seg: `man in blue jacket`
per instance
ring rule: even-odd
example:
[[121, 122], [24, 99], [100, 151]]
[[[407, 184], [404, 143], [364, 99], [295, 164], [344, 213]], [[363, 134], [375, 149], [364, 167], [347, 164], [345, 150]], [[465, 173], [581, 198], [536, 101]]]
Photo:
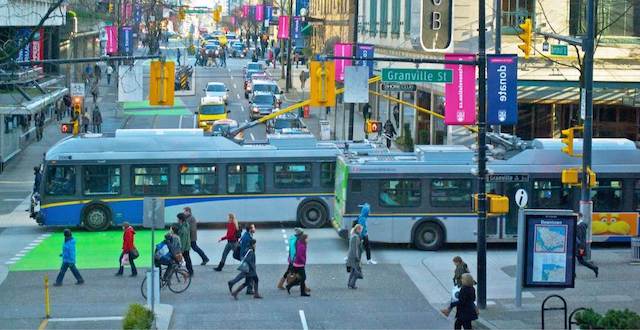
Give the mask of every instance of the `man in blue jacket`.
[[[256, 231], [255, 224], [251, 224], [245, 227], [245, 231], [242, 235], [239, 241], [240, 252], [240, 256], [243, 257], [251, 247], [251, 242], [254, 238], [253, 237]], [[245, 282], [247, 289], [246, 294], [254, 294], [252, 282], [248, 279], [246, 279]]]
[[83, 279], [75, 265], [76, 261], [76, 257], [75, 240], [72, 236], [72, 232], [68, 229], [64, 229], [64, 235], [65, 241], [63, 245], [63, 250], [61, 255], [62, 259], [62, 265], [54, 286], [61, 286], [67, 269], [70, 269], [77, 281], [76, 284], [80, 285], [84, 283]]
[[369, 264], [377, 264], [377, 262], [371, 258], [371, 254], [370, 245], [368, 237], [368, 230], [367, 221], [370, 211], [370, 205], [367, 203], [363, 203], [365, 204], [360, 205], [361, 209], [361, 212], [358, 218], [357, 223], [362, 226], [361, 236], [366, 255], [368, 265]]

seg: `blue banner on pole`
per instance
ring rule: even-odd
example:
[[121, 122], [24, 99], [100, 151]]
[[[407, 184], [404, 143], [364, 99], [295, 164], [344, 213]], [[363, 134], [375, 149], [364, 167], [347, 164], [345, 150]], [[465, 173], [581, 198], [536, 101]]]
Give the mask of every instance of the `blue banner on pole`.
[[136, 23], [140, 23], [142, 20], [142, 8], [141, 4], [137, 3], [135, 4], [134, 15], [134, 20]]
[[[17, 57], [17, 61], [30, 61], [31, 57], [31, 42], [26, 42], [24, 47], [18, 51]], [[18, 28], [17, 33], [16, 44], [20, 44], [27, 40], [31, 32], [31, 28]]]
[[131, 27], [123, 27], [121, 28], [120, 37], [120, 44], [119, 46], [121, 50], [122, 54], [127, 56], [132, 55], [133, 51], [133, 32]]
[[267, 20], [271, 20], [273, 16], [273, 7], [271, 6], [266, 6], [265, 11], [265, 19]]
[[[356, 52], [356, 57], [366, 58], [370, 58], [374, 57], [374, 45], [366, 44], [358, 44]], [[365, 66], [365, 65], [369, 67], [369, 77], [373, 77], [374, 62], [365, 60], [357, 60], [355, 65], [358, 66]]]
[[491, 125], [516, 125], [518, 117], [517, 92], [517, 55], [509, 54], [492, 54], [487, 56], [487, 123]]
[[295, 16], [293, 19], [293, 29], [292, 36], [294, 40], [297, 39], [298, 39], [301, 37], [302, 29], [302, 20], [300, 16]]
[[[296, 4], [295, 15], [300, 17], [301, 9], [304, 8], [308, 10], [309, 4], [309, 0], [296, 0]], [[308, 14], [308, 11], [307, 12]]]

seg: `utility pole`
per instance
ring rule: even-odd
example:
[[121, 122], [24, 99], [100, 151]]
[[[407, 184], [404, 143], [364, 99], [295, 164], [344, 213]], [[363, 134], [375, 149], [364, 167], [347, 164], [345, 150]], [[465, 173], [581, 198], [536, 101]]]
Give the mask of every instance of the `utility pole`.
[[593, 205], [591, 199], [590, 185], [588, 181], [589, 176], [588, 171], [591, 167], [592, 153], [592, 133], [593, 111], [593, 69], [595, 30], [595, 15], [594, 0], [587, 0], [587, 6], [586, 11], [587, 17], [586, 28], [587, 26], [586, 37], [582, 42], [584, 54], [584, 64], [582, 72], [583, 77], [582, 84], [585, 110], [584, 108], [583, 149], [582, 179], [580, 209], [583, 216], [583, 220], [588, 226], [586, 254], [587, 259], [591, 258], [591, 238], [592, 231], [591, 226]]
[[486, 27], [485, 16], [486, 18], [485, 0], [479, 0], [478, 47], [478, 72], [479, 93], [478, 116], [478, 209], [477, 236], [477, 269], [478, 291], [478, 306], [481, 310], [486, 308], [486, 288], [487, 284], [486, 271], [486, 229], [487, 209], [486, 186], [486, 128], [486, 54]]
[[292, 78], [291, 71], [292, 65], [291, 61], [292, 41], [293, 33], [292, 29], [293, 23], [293, 0], [289, 0], [288, 8], [289, 22], [288, 20], [289, 30], [289, 37], [287, 41], [287, 60], [285, 89], [287, 94], [292, 87]]
[[[357, 52], [358, 34], [358, 26], [359, 4], [359, 0], [354, 0], [354, 20], [353, 33], [352, 40], [353, 38], [352, 51], [352, 55], [355, 59]], [[349, 107], [349, 111], [348, 134], [348, 140], [352, 141], [354, 137], [354, 124], [355, 104], [350, 102]], [[354, 59], [352, 65], [355, 65], [355, 61]]]

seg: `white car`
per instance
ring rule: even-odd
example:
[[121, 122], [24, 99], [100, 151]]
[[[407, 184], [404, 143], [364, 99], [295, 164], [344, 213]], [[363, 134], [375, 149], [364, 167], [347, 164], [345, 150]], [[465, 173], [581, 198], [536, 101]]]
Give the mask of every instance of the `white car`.
[[206, 98], [207, 97], [220, 97], [224, 100], [225, 104], [228, 104], [228, 94], [229, 90], [224, 83], [216, 82], [209, 82], [204, 90]]

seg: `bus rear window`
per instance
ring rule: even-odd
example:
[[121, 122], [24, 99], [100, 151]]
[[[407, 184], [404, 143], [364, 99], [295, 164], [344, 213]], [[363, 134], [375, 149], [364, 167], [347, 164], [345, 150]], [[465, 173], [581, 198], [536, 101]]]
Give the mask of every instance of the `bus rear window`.
[[49, 195], [75, 195], [75, 168], [72, 166], [48, 166], [46, 174], [46, 193]]
[[471, 180], [465, 179], [446, 179], [444, 180], [432, 180], [431, 183], [430, 202], [432, 207], [471, 207], [471, 197], [472, 191]]
[[169, 193], [169, 181], [168, 177], [169, 173], [169, 168], [165, 166], [141, 166], [139, 167], [132, 167], [133, 182], [132, 189], [132, 193], [138, 195], [164, 195]]
[[421, 184], [420, 180], [384, 180], [380, 182], [379, 199], [380, 205], [384, 206], [401, 207], [406, 207], [419, 206], [421, 198]]

